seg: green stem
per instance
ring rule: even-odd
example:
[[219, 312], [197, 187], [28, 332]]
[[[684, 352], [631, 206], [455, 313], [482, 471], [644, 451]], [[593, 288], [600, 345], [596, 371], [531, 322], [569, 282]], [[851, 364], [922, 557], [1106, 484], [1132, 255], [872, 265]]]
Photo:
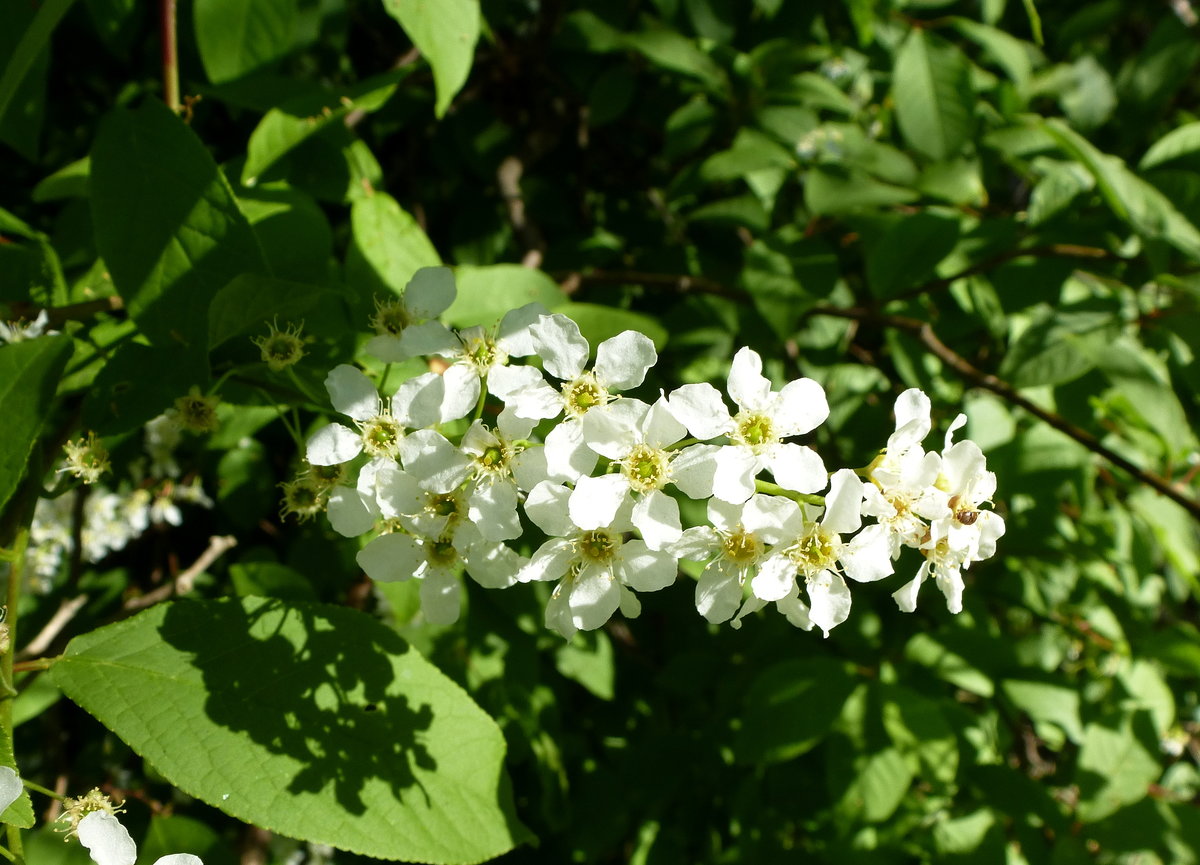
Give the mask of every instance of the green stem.
[[485, 409], [486, 399], [488, 393], [485, 380], [481, 378], [480, 394], [475, 411], [473, 420], [477, 421], [481, 420]]
[[315, 406], [321, 406], [328, 403], [314, 397], [300, 380], [296, 374], [293, 367], [289, 366], [286, 371], [292, 382], [301, 394]]
[[381, 394], [386, 394], [385, 388], [392, 368], [392, 363], [387, 363], [384, 368], [379, 384], [378, 388]]
[[697, 439], [699, 438], [689, 437], [668, 445], [663, 446], [662, 450], [667, 451], [672, 451], [682, 449], [695, 444], [702, 443], [707, 440]]
[[[3, 653], [0, 657], [0, 699], [0, 735], [4, 738], [0, 744], [0, 753], [13, 754], [13, 698], [16, 693], [12, 686], [14, 657], [17, 639], [17, 623], [21, 585], [23, 581], [29, 535], [29, 519], [23, 519], [17, 526], [11, 548], [15, 556], [9, 566], [6, 595], [7, 613], [3, 626], [7, 630]], [[7, 825], [8, 852], [13, 862], [24, 862], [21, 831], [13, 825]], [[32, 508], [28, 508], [28, 513], [23, 515], [32, 518]], [[24, 500], [15, 505], [21, 508]]]
[[41, 794], [61, 801], [67, 798], [61, 794], [30, 781], [23, 778], [22, 782], [25, 787]]
[[756, 492], [786, 497], [798, 502], [818, 506], [825, 506], [825, 496], [813, 494], [804, 494], [786, 489], [777, 484], [756, 478], [755, 482]]

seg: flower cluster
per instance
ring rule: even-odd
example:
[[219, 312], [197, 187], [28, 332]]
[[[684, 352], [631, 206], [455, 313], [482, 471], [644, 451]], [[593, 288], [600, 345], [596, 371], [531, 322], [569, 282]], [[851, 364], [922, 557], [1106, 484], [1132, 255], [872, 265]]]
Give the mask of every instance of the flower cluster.
[[[491, 589], [535, 581], [555, 583], [545, 613], [546, 625], [565, 637], [602, 626], [618, 610], [635, 617], [641, 608], [637, 593], [660, 590], [676, 581], [680, 558], [703, 564], [695, 595], [697, 610], [711, 622], [733, 621], [773, 603], [796, 627], [828, 631], [847, 618], [852, 599], [846, 581], [873, 582], [889, 576], [903, 547], [916, 548], [925, 559], [914, 579], [894, 594], [901, 609], [912, 611], [921, 582], [932, 576], [955, 613], [961, 608], [962, 570], [993, 553], [1004, 521], [982, 507], [995, 491], [995, 479], [976, 444], [951, 439], [966, 418], [955, 420], [941, 452], [925, 452], [921, 444], [932, 428], [929, 399], [918, 390], [906, 391], [896, 403], [897, 428], [869, 468], [829, 471], [818, 452], [794, 439], [818, 429], [830, 412], [820, 384], [803, 377], [774, 390], [755, 351], [743, 347], [733, 358], [725, 395], [710, 384], [686, 384], [648, 403], [624, 393], [641, 386], [658, 357], [650, 338], [630, 330], [599, 343], [590, 366], [591, 349], [573, 320], [533, 304], [508, 313], [495, 329], [450, 330], [435, 319], [454, 299], [453, 278], [445, 267], [417, 272], [403, 300], [379, 306], [395, 313], [365, 349], [387, 363], [420, 355], [440, 358], [433, 371], [409, 379], [387, 397], [363, 371], [346, 363], [331, 370], [325, 382], [333, 407], [348, 420], [320, 428], [307, 440], [308, 469], [285, 488], [285, 508], [303, 517], [324, 508], [334, 530], [349, 537], [371, 536], [357, 555], [360, 566], [375, 581], [419, 580], [423, 611], [429, 622], [448, 623], [459, 617], [461, 570]], [[707, 501], [708, 525], [683, 527], [678, 496]], [[514, 545], [524, 534], [522, 516], [546, 536], [541, 545]], [[540, 366], [512, 361], [537, 356]]]

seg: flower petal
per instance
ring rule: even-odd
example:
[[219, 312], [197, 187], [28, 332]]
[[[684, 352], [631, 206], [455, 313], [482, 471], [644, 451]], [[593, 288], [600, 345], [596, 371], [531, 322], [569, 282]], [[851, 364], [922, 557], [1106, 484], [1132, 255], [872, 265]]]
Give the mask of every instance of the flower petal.
[[568, 502], [572, 491], [565, 486], [548, 481], [543, 481], [530, 489], [525, 502], [525, 512], [530, 519], [549, 536], [564, 536], [575, 533], [576, 527], [569, 517]]
[[372, 540], [357, 553], [356, 558], [357, 563], [371, 579], [380, 582], [406, 581], [412, 577], [426, 560], [426, 556], [419, 543], [413, 538], [405, 534], [393, 533], [380, 536]]
[[373, 499], [366, 497], [356, 489], [345, 486], [336, 486], [330, 494], [327, 509], [327, 516], [333, 530], [345, 537], [356, 537], [370, 531], [379, 515], [379, 510]]
[[453, 273], [448, 267], [424, 267], [417, 270], [406, 286], [402, 298], [403, 304], [411, 319], [427, 319], [436, 317], [446, 310], [454, 301], [457, 293]]
[[663, 550], [680, 538], [682, 533], [678, 503], [675, 499], [659, 490], [652, 490], [636, 501], [633, 508], [632, 521], [651, 550]]
[[531, 326], [535, 344], [542, 359], [544, 368], [552, 375], [564, 381], [576, 378], [583, 372], [589, 356], [589, 345], [580, 332], [578, 324], [560, 313], [540, 317], [537, 323]]
[[630, 489], [624, 477], [618, 474], [607, 474], [599, 477], [584, 476], [579, 478], [569, 500], [569, 512], [571, 520], [581, 529], [586, 531], [608, 527], [612, 525], [621, 506], [629, 496]]
[[467, 572], [483, 587], [497, 589], [510, 587], [517, 582], [517, 575], [529, 561], [502, 543], [489, 543], [485, 541], [470, 546], [465, 556]]
[[751, 589], [754, 595], [764, 601], [776, 601], [786, 596], [794, 588], [797, 571], [795, 563], [787, 556], [781, 553], [769, 555], [762, 563], [758, 572], [751, 582]]
[[104, 811], [93, 811], [82, 818], [79, 822], [76, 834], [81, 844], [88, 849], [92, 861], [98, 865], [133, 865], [136, 861], [136, 846], [127, 830], [114, 815]]
[[363, 449], [362, 439], [359, 434], [340, 424], [332, 423], [318, 430], [310, 436], [306, 444], [306, 459], [311, 464], [324, 466], [335, 465], [346, 462], [358, 455]]
[[504, 315], [497, 328], [495, 343], [510, 357], [525, 357], [536, 353], [532, 327], [543, 315], [549, 315], [548, 311], [540, 302], [532, 302], [519, 308], [510, 311]]
[[497, 479], [490, 482], [477, 483], [469, 496], [468, 517], [479, 530], [484, 538], [493, 541], [500, 541], [518, 538], [522, 532], [517, 511], [518, 499], [515, 483], [509, 480]]
[[[438, 321], [429, 321], [421, 324], [405, 327], [398, 339], [398, 346], [401, 360], [424, 355], [439, 355], [445, 357], [452, 357], [460, 353], [461, 345], [458, 340], [448, 328]], [[372, 340], [368, 345], [368, 351], [370, 346], [376, 340]]]
[[729, 620], [737, 610], [743, 596], [741, 585], [738, 576], [738, 568], [730, 562], [718, 561], [705, 570], [697, 583], [695, 591], [695, 602], [698, 612], [711, 623], [718, 624]]
[[444, 423], [464, 418], [473, 411], [478, 403], [482, 386], [478, 373], [472, 368], [464, 364], [453, 364], [442, 375], [444, 385], [445, 395], [439, 410], [439, 422]]
[[807, 588], [809, 599], [809, 616], [813, 624], [821, 628], [827, 638], [830, 630], [848, 618], [851, 605], [851, 597], [848, 589], [841, 576], [831, 571], [822, 570], [808, 581]]
[[442, 406], [445, 396], [445, 383], [440, 375], [430, 372], [413, 377], [403, 382], [393, 396], [391, 402], [391, 410], [394, 418], [409, 429], [420, 429], [434, 426], [440, 422]]
[[741, 519], [745, 529], [758, 535], [764, 543], [772, 544], [780, 542], [784, 537], [795, 537], [802, 531], [804, 522], [802, 513], [796, 502], [781, 496], [756, 494], [746, 503]]
[[733, 428], [733, 420], [718, 390], [708, 383], [682, 385], [668, 395], [668, 404], [672, 413], [696, 439], [708, 440], [727, 433]]
[[583, 437], [589, 448], [611, 460], [622, 459], [641, 439], [639, 427], [651, 407], [638, 399], [620, 399], [608, 405], [591, 409], [581, 419]]
[[820, 521], [823, 528], [835, 534], [843, 534], [856, 531], [861, 525], [861, 509], [863, 497], [862, 483], [852, 469], [841, 469], [834, 474], [830, 481], [830, 490], [825, 497], [825, 511]]
[[771, 400], [771, 383], [762, 373], [762, 362], [758, 353], [747, 347], [743, 347], [734, 355], [728, 379], [727, 389], [730, 396], [741, 410], [764, 411], [769, 407]]
[[901, 611], [908, 612], [914, 612], [916, 608], [917, 597], [919, 588], [929, 574], [931, 564], [927, 561], [922, 563], [914, 579], [897, 590], [892, 596]]
[[642, 592], [658, 591], [674, 583], [678, 574], [678, 561], [670, 552], [650, 549], [644, 541], [635, 539], [627, 542], [622, 546], [620, 553], [620, 562], [617, 568], [618, 577], [625, 585]]
[[400, 337], [390, 334], [380, 334], [369, 339], [363, 348], [366, 353], [386, 363], [402, 362], [412, 356], [404, 348]]
[[556, 585], [546, 606], [544, 621], [545, 627], [557, 633], [566, 639], [570, 639], [578, 630], [572, 620], [572, 616], [568, 601], [571, 577]]
[[657, 354], [652, 341], [645, 335], [636, 331], [627, 330], [601, 343], [597, 350], [597, 358], [593, 371], [599, 383], [611, 390], [621, 391], [636, 387], [644, 381], [646, 373], [657, 361]]
[[815, 493], [825, 488], [828, 483], [828, 476], [822, 458], [814, 450], [792, 443], [782, 443], [770, 447], [767, 456], [767, 463], [777, 483], [787, 489], [802, 493]]
[[683, 449], [678, 452], [670, 464], [671, 482], [686, 495], [694, 499], [707, 499], [711, 496], [716, 469], [716, 455], [722, 446], [703, 444], [696, 444]]
[[744, 503], [754, 493], [755, 487], [754, 479], [761, 467], [761, 463], [748, 448], [733, 446], [723, 446], [715, 455], [716, 468], [713, 481], [713, 495], [725, 501], [736, 504]]
[[191, 854], [172, 854], [161, 857], [155, 861], [154, 865], [203, 865], [202, 860], [198, 857]]
[[597, 453], [586, 446], [583, 435], [582, 426], [579, 421], [567, 420], [557, 425], [547, 434], [544, 449], [548, 475], [552, 478], [564, 479], [572, 482], [582, 476], [590, 474], [597, 462]]
[[568, 596], [568, 601], [574, 626], [582, 630], [594, 630], [606, 624], [619, 607], [621, 599], [619, 584], [610, 569], [595, 565], [589, 565], [582, 568], [573, 581]]
[[4, 812], [11, 804], [19, 798], [23, 790], [23, 784], [17, 772], [10, 767], [0, 765], [0, 815]]
[[424, 495], [415, 477], [402, 470], [395, 463], [387, 462], [377, 470], [375, 482], [375, 498], [383, 516], [390, 519], [403, 515], [413, 515], [420, 511], [424, 502]]
[[673, 414], [665, 397], [661, 396], [652, 406], [642, 422], [643, 441], [651, 447], [660, 449], [679, 441], [687, 435], [687, 429]]
[[894, 571], [891, 555], [892, 543], [890, 534], [886, 527], [878, 523], [866, 526], [841, 552], [839, 559], [847, 576], [858, 582], [874, 582], [891, 575]]
[[670, 545], [670, 551], [675, 557], [696, 561], [702, 561], [712, 558], [719, 551], [721, 542], [716, 530], [709, 526], [698, 526], [689, 528], [682, 532], [680, 539]]
[[470, 472], [471, 460], [437, 431], [426, 429], [411, 433], [403, 439], [400, 445], [400, 456], [406, 471], [417, 480], [421, 487], [436, 493], [449, 493], [460, 485]]
[[573, 543], [567, 538], [551, 538], [541, 546], [518, 572], [516, 578], [518, 582], [545, 581], [557, 580], [565, 575], [576, 557]]
[[361, 370], [347, 364], [340, 364], [328, 373], [324, 382], [334, 408], [338, 411], [358, 421], [365, 421], [380, 414], [380, 397], [375, 385]]
[[814, 429], [826, 420], [830, 414], [825, 392], [819, 384], [811, 379], [802, 378], [788, 383], [780, 392], [773, 408], [772, 417], [778, 428], [778, 434], [782, 437], [804, 434]]
[[459, 618], [462, 592], [459, 581], [451, 569], [445, 568], [430, 568], [420, 582], [419, 593], [422, 611], [427, 621], [435, 625], [446, 625], [454, 623]]

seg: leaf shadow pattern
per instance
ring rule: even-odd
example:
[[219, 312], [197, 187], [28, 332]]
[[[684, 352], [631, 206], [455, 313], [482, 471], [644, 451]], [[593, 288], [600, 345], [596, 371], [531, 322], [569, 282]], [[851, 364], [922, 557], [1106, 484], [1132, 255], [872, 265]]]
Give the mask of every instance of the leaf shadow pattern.
[[362, 815], [367, 807], [362, 791], [373, 778], [381, 781], [401, 799], [416, 792], [428, 807], [430, 797], [413, 771], [433, 772], [438, 765], [421, 739], [433, 722], [433, 708], [427, 703], [414, 707], [397, 682], [395, 660], [414, 651], [391, 630], [350, 610], [264, 599], [260, 602], [197, 604], [180, 601], [171, 605], [159, 631], [165, 643], [193, 655], [192, 665], [201, 672], [208, 695], [205, 710], [212, 722], [244, 734], [269, 753], [289, 757], [299, 767], [286, 785], [287, 794], [318, 793], [332, 783], [337, 804], [349, 814]]

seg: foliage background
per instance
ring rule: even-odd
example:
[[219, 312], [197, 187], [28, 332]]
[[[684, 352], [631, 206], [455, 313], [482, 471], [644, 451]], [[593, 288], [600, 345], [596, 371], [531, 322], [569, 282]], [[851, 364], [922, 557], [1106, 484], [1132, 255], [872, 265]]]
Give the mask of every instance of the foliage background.
[[[1195, 862], [1200, 849], [1196, 518], [1200, 165], [1195, 76], [1200, 47], [1190, 3], [830, 2], [647, 0], [624, 2], [344, 0], [197, 0], [179, 5], [179, 69], [187, 125], [162, 108], [157, 8], [127, 0], [32, 4], [5, 0], [0, 57], [33, 59], [0, 124], [5, 146], [0, 294], [10, 320], [50, 307], [74, 346], [69, 366], [61, 348], [3, 348], [6, 522], [10, 529], [30, 503], [19, 464], [42, 429], [28, 476], [38, 481], [64, 439], [91, 428], [110, 441], [119, 474], [141, 447], [137, 429], [179, 395], [225, 374], [221, 432], [185, 443], [185, 458], [218, 503], [94, 566], [76, 561], [47, 594], [21, 598], [21, 634], [35, 635], [64, 600], [88, 598], [54, 646], [118, 618], [192, 562], [214, 534], [239, 541], [197, 581], [199, 597], [268, 595], [345, 605], [380, 617], [464, 689], [502, 728], [517, 816], [539, 838], [502, 862]], [[305, 427], [322, 422], [321, 378], [361, 343], [374, 296], [400, 290], [418, 265], [453, 263], [464, 298], [447, 317], [466, 325], [535, 297], [568, 307], [593, 341], [634, 325], [660, 342], [661, 360], [645, 390], [723, 377], [738, 345], [754, 346], [778, 380], [807, 374], [824, 383], [834, 413], [814, 439], [830, 465], [865, 465], [885, 440], [893, 396], [907, 386], [930, 392], [943, 428], [961, 407], [1000, 482], [996, 502], [1009, 524], [997, 558], [969, 571], [964, 613], [951, 617], [928, 586], [917, 614], [899, 614], [885, 585], [856, 586], [852, 617], [825, 641], [764, 615], [739, 630], [710, 628], [692, 609], [691, 580], [644, 599], [644, 615], [566, 644], [541, 629], [542, 601], [532, 591], [470, 592], [468, 613], [448, 629], [421, 624], [411, 591], [373, 592], [353, 562], [354, 546], [321, 524], [277, 520], [277, 485], [296, 468], [295, 448], [266, 398], [298, 406]], [[147, 857], [185, 847], [213, 862], [285, 862], [296, 846], [177, 792], [157, 768], [61, 693], [69, 677], [18, 671], [14, 751], [23, 776], [73, 794], [97, 784], [132, 799], [128, 817]], [[249, 340], [274, 316], [305, 320], [314, 339], [295, 384], [270, 380]], [[41, 827], [27, 835], [30, 862], [81, 861]], [[331, 754], [312, 755], [313, 772], [336, 774]]]

